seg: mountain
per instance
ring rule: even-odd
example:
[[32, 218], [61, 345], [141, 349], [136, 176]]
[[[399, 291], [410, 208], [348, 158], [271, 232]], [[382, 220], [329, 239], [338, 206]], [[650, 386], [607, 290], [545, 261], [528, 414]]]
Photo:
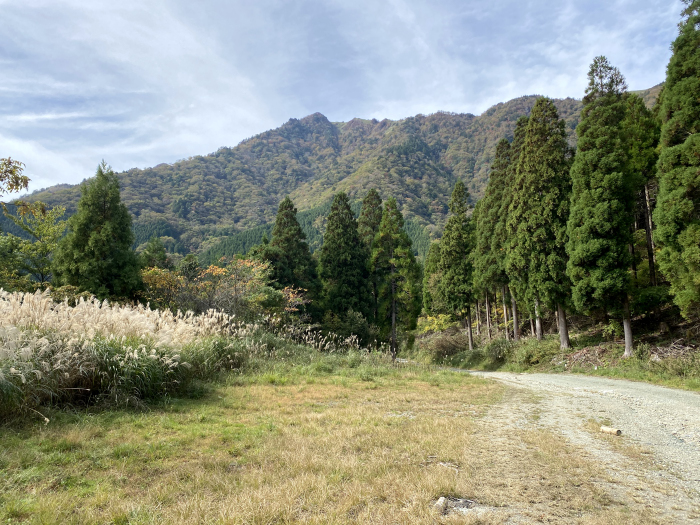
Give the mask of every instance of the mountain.
[[[464, 180], [474, 203], [483, 194], [496, 143], [503, 137], [511, 138], [516, 119], [530, 112], [538, 96], [526, 96], [495, 105], [479, 116], [444, 112], [416, 116], [397, 121], [354, 119], [348, 122], [332, 122], [319, 112], [301, 119], [291, 119], [280, 127], [245, 140], [235, 147], [223, 147], [210, 155], [192, 157], [172, 164], [162, 164], [146, 169], [132, 169], [119, 174], [123, 200], [133, 215], [136, 244], [142, 244], [154, 235], [163, 237], [169, 250], [183, 253], [194, 250], [209, 260], [239, 252], [258, 242], [271, 228], [279, 202], [288, 194], [295, 203], [312, 247], [320, 246], [325, 211], [334, 193], [345, 190], [352, 200], [359, 201], [371, 187], [377, 188], [383, 199], [395, 196], [407, 221], [407, 227], [420, 253], [424, 253], [431, 239], [439, 235], [447, 213], [447, 201], [457, 179]], [[63, 185], [34, 193], [27, 200], [40, 200], [52, 205], [63, 204], [72, 215], [80, 195], [79, 186]], [[555, 101], [561, 117], [565, 119], [570, 140], [573, 145], [581, 106], [581, 101], [568, 98]]]

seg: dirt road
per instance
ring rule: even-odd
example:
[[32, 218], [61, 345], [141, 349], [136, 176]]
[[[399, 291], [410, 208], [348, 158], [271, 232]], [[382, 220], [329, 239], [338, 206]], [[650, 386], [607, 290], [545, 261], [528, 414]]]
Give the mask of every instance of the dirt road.
[[[545, 427], [566, 437], [572, 444], [582, 447], [591, 458], [605, 466], [609, 476], [600, 486], [622, 501], [655, 508], [664, 523], [700, 523], [700, 394], [635, 382], [567, 374], [518, 374], [498, 372], [471, 372], [477, 375], [500, 381], [512, 387], [502, 403], [488, 417], [505, 425]], [[623, 430], [620, 438], [599, 433], [601, 423]]]

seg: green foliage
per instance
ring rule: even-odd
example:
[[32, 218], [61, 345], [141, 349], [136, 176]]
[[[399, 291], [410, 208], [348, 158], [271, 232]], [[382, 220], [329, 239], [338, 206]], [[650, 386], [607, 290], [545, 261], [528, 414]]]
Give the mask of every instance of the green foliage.
[[324, 288], [324, 303], [325, 309], [337, 315], [342, 315], [350, 309], [362, 313], [366, 318], [369, 314], [368, 253], [358, 234], [357, 223], [352, 212], [346, 193], [339, 193], [335, 197], [328, 216], [323, 245], [319, 254], [320, 274]]
[[660, 99], [659, 114], [662, 123], [660, 156], [658, 161], [659, 191], [654, 218], [657, 227], [655, 239], [662, 248], [658, 259], [661, 270], [671, 284], [671, 294], [685, 317], [696, 317], [700, 309], [700, 216], [698, 212], [700, 208], [700, 102], [700, 4], [698, 0], [685, 0], [686, 5], [678, 37], [672, 44], [673, 54], [668, 65], [666, 82]]
[[24, 164], [8, 157], [9, 158], [0, 158], [0, 199], [7, 193], [17, 192], [27, 188], [29, 180], [27, 176], [23, 175]]
[[68, 233], [61, 241], [55, 255], [54, 270], [59, 283], [72, 285], [92, 293], [101, 298], [112, 297], [129, 297], [140, 287], [140, 276], [138, 259], [132, 249], [133, 235], [131, 228], [131, 217], [125, 205], [121, 203], [118, 177], [103, 161], [98, 167], [95, 179], [83, 184], [82, 193], [77, 212], [68, 222]]
[[446, 224], [440, 244], [440, 260], [438, 264], [438, 269], [441, 274], [438, 290], [442, 299], [450, 310], [460, 315], [469, 307], [473, 297], [473, 289], [472, 278], [473, 268], [470, 255], [474, 244], [474, 233], [471, 221], [467, 215], [468, 206], [467, 202], [468, 194], [463, 183], [459, 180], [455, 186], [449, 205], [451, 215]]
[[[437, 239], [448, 214], [446, 203], [456, 180], [463, 180], [473, 195], [482, 196], [496, 143], [501, 137], [511, 137], [517, 116], [528, 114], [537, 97], [522, 97], [493, 107], [480, 116], [439, 112], [432, 115], [421, 115], [398, 121], [355, 120], [332, 124], [323, 115], [314, 114], [300, 120], [292, 119], [282, 126], [246, 140], [232, 148], [221, 148], [216, 152], [142, 170], [133, 169], [119, 174], [123, 201], [133, 216], [136, 247], [154, 236], [173, 238], [175, 252], [216, 250], [202, 263], [210, 264], [222, 257], [245, 253], [262, 239], [262, 231], [255, 239], [235, 238], [229, 245], [217, 247], [218, 242], [259, 226], [270, 225], [269, 234], [279, 202], [288, 194], [301, 211], [297, 217], [313, 252], [319, 248], [327, 209], [309, 220], [319, 222], [311, 228], [304, 222], [304, 213], [330, 204], [334, 193], [345, 191], [352, 201], [362, 199], [370, 188], [375, 188], [384, 199], [394, 196], [405, 218], [416, 251], [423, 257], [427, 252], [429, 242], [418, 243], [412, 230]], [[68, 217], [76, 212], [80, 188], [63, 185], [33, 194], [30, 199], [66, 207]], [[567, 120], [567, 130], [572, 140], [581, 105], [578, 100], [556, 100], [560, 115]]]
[[154, 268], [168, 269], [172, 268], [172, 263], [168, 258], [164, 244], [160, 238], [154, 236], [149, 240], [144, 249], [139, 256], [140, 262], [142, 268]]
[[625, 300], [629, 285], [630, 257], [628, 247], [631, 241], [632, 214], [636, 188], [627, 168], [628, 150], [622, 124], [626, 116], [625, 83], [619, 71], [610, 65], [605, 57], [597, 57], [591, 65], [581, 121], [577, 129], [578, 148], [571, 172], [573, 185], [568, 232], [567, 252], [569, 256], [567, 272], [573, 283], [573, 302], [580, 311], [587, 311], [603, 307], [620, 307]]
[[423, 272], [423, 309], [426, 314], [438, 314], [444, 311], [446, 306], [442, 302], [438, 288], [441, 278], [441, 274], [439, 270], [439, 265], [441, 257], [439, 241], [434, 241], [430, 246], [428, 253], [426, 257]]
[[556, 108], [551, 100], [543, 97], [538, 100], [530, 115], [520, 156], [514, 185], [511, 191], [510, 207], [507, 219], [507, 259], [506, 267], [512, 288], [516, 288], [518, 297], [543, 300], [552, 308], [565, 303], [570, 293], [570, 282], [566, 274], [566, 227], [569, 214], [569, 197], [571, 189], [570, 167], [571, 152], [566, 140], [564, 121], [559, 119]]
[[410, 330], [414, 328], [421, 304], [420, 281], [420, 271], [413, 254], [410, 239], [403, 229], [404, 221], [395, 199], [391, 198], [385, 204], [380, 225], [374, 241], [371, 262], [372, 271], [377, 277], [379, 284], [378, 294], [379, 306], [378, 324], [390, 338], [392, 354], [396, 355], [397, 343], [397, 334], [396, 330], [398, 326]]
[[36, 202], [29, 205], [21, 206], [19, 215], [14, 215], [6, 211], [5, 215], [24, 233], [23, 238], [15, 237], [16, 248], [15, 253], [16, 257], [15, 268], [18, 274], [29, 276], [35, 283], [42, 284], [50, 281], [53, 273], [52, 266], [53, 254], [66, 228], [66, 222], [59, 220], [65, 213], [64, 207], [57, 207], [48, 211], [42, 203]]
[[368, 251], [371, 252], [373, 248], [373, 243], [382, 219], [382, 200], [375, 188], [371, 188], [363, 200], [358, 223], [358, 232], [362, 241], [365, 245]]
[[[511, 145], [506, 139], [502, 139], [497, 146], [494, 161], [492, 165], [489, 182], [486, 188], [484, 197], [478, 204], [474, 216], [476, 225], [475, 240], [475, 248], [473, 256], [474, 272], [474, 282], [478, 289], [487, 290], [505, 283], [507, 279], [505, 272], [505, 217], [501, 210], [507, 212], [507, 207], [503, 208], [504, 193], [511, 188], [506, 188], [509, 167], [512, 163], [511, 154]], [[518, 122], [518, 130], [523, 127], [522, 121]]]
[[272, 264], [272, 278], [280, 289], [288, 287], [307, 290], [312, 298], [316, 298], [320, 292], [320, 282], [317, 275], [316, 262], [312, 257], [305, 236], [296, 218], [297, 211], [289, 196], [280, 203], [272, 236], [272, 240], [266, 245], [262, 245], [258, 248], [260, 259], [268, 261]]

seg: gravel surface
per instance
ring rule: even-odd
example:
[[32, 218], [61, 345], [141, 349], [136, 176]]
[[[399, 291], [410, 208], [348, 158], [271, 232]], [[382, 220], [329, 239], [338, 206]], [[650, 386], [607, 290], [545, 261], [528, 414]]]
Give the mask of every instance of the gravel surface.
[[[568, 374], [519, 374], [499, 372], [470, 372], [477, 375], [503, 382], [520, 391], [529, 391], [531, 402], [524, 401], [528, 396], [516, 395], [506, 396], [503, 403], [490, 416], [506, 425], [546, 427], [566, 437], [572, 444], [582, 447], [591, 458], [605, 465], [610, 478], [603, 482], [604, 488], [622, 501], [654, 508], [664, 523], [700, 523], [700, 394], [637, 382]], [[598, 433], [597, 428], [601, 423], [621, 429], [623, 434], [618, 438]]]

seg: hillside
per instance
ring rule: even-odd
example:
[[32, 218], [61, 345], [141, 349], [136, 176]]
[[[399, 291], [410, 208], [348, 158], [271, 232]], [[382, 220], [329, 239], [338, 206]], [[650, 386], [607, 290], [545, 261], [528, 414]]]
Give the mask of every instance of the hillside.
[[[417, 250], [422, 253], [441, 229], [447, 212], [446, 204], [457, 178], [465, 182], [474, 202], [481, 196], [487, 182], [489, 166], [497, 141], [503, 137], [511, 138], [516, 118], [529, 113], [537, 97], [527, 96], [496, 105], [479, 116], [441, 112], [430, 115], [419, 115], [398, 121], [357, 119], [335, 123], [318, 113], [299, 119], [291, 119], [280, 127], [257, 135], [232, 148], [224, 147], [213, 153], [146, 169], [132, 169], [119, 174], [123, 200], [133, 214], [136, 243], [141, 244], [153, 235], [164, 237], [169, 250], [207, 252], [207, 258], [230, 254], [232, 244], [257, 242], [274, 218], [279, 201], [289, 194], [300, 211], [309, 212], [300, 216], [313, 245], [318, 244], [323, 230], [323, 211], [336, 191], [346, 191], [354, 201], [361, 199], [369, 188], [376, 187], [384, 199], [394, 195], [400, 204], [413, 238], [426, 246]], [[60, 186], [32, 194], [30, 200], [41, 200], [51, 205], [64, 204], [72, 214], [80, 194], [79, 186]], [[566, 120], [570, 140], [573, 145], [581, 105], [580, 101], [568, 98], [555, 101], [561, 116]]]

